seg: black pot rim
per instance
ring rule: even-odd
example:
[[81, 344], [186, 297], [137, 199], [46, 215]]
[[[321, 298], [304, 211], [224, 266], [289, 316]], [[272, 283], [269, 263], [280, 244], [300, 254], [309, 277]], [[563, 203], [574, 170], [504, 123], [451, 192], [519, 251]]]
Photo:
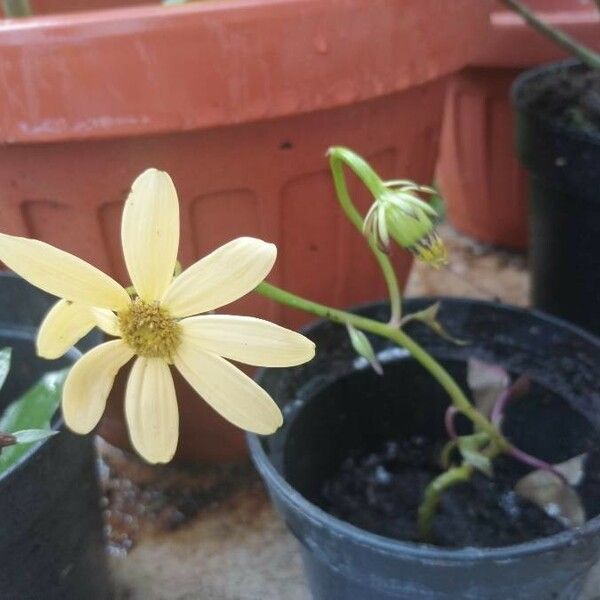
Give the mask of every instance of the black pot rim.
[[[48, 444], [53, 440], [49, 437], [36, 443], [15, 463], [0, 475], [0, 485], [9, 477], [25, 468], [25, 463], [35, 454], [39, 452]], [[23, 326], [13, 327], [3, 324], [1, 329], [18, 339], [31, 341], [35, 343], [35, 329]], [[60, 407], [58, 410], [58, 415], [52, 427], [54, 431], [64, 432], [66, 428]], [[66, 352], [65, 356], [70, 359], [73, 364], [82, 354], [77, 348], [73, 347]]]
[[510, 96], [511, 104], [520, 112], [527, 115], [527, 118], [544, 124], [545, 129], [564, 135], [598, 146], [600, 145], [600, 134], [595, 135], [589, 132], [562, 125], [553, 120], [548, 119], [541, 116], [535, 110], [534, 112], [523, 97], [523, 90], [533, 81], [553, 71], [565, 68], [573, 68], [582, 65], [581, 61], [573, 58], [562, 60], [549, 63], [529, 69], [518, 75], [511, 86]]
[[[453, 549], [439, 547], [427, 544], [396, 540], [369, 532], [333, 516], [306, 499], [287, 482], [278, 472], [269, 459], [261, 444], [261, 436], [247, 432], [246, 437], [252, 460], [262, 477], [269, 480], [270, 484], [287, 502], [305, 515], [308, 520], [326, 526], [343, 538], [350, 538], [358, 545], [367, 545], [383, 554], [408, 556], [414, 559], [457, 562], [498, 561], [556, 550], [563, 547], [572, 545], [574, 539], [600, 533], [600, 515], [589, 520], [581, 527], [531, 541], [497, 548], [471, 547]], [[566, 328], [600, 348], [600, 339], [585, 330], [566, 321], [539, 310], [523, 308], [499, 302], [457, 297], [445, 297], [421, 297], [412, 299], [431, 303], [436, 302], [451, 303], [456, 302], [490, 306], [501, 310], [519, 314], [527, 313], [537, 319], [542, 319], [561, 328]], [[308, 334], [325, 322], [325, 319], [317, 319], [301, 329], [302, 333]], [[351, 308], [351, 312], [388, 302], [382, 301], [362, 304]], [[261, 369], [256, 376], [257, 379], [265, 369]]]

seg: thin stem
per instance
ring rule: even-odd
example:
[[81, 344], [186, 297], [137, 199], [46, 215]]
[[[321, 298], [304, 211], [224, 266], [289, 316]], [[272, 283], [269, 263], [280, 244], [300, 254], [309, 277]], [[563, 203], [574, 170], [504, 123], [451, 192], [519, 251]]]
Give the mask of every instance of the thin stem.
[[457, 410], [469, 418], [477, 428], [489, 434], [490, 438], [501, 449], [508, 449], [510, 444], [485, 416], [478, 412], [465, 396], [461, 389], [448, 372], [416, 342], [403, 331], [386, 324], [351, 313], [316, 303], [276, 287], [263, 281], [255, 290], [262, 295], [285, 305], [304, 311], [340, 324], [350, 324], [357, 328], [391, 340], [408, 351], [438, 382], [447, 392]]
[[451, 440], [458, 438], [454, 422], [455, 418], [458, 412], [454, 405], [449, 405], [445, 413], [444, 421], [447, 433]]
[[[600, 69], [600, 54], [599, 54], [579, 43], [569, 35], [563, 31], [547, 24], [543, 21], [532, 11], [518, 0], [499, 0], [506, 6], [517, 13], [535, 30], [544, 35], [576, 57], [591, 69]], [[600, 0], [596, 0], [596, 3], [600, 6]]]
[[3, 0], [3, 6], [4, 12], [6, 17], [19, 17], [30, 16], [32, 13], [30, 5], [28, 0]]
[[[475, 471], [475, 467], [463, 460], [462, 464], [457, 467], [453, 467], [442, 473], [428, 484], [424, 494], [424, 498], [418, 510], [418, 528], [421, 539], [426, 542], [431, 541], [432, 533], [433, 520], [443, 492], [457, 484], [469, 481]], [[482, 453], [491, 460], [498, 456], [502, 452], [510, 453], [511, 447], [505, 439], [504, 442], [509, 445], [499, 446], [494, 439]]]
[[491, 422], [495, 425], [499, 427], [503, 419], [506, 408], [510, 401], [528, 392], [531, 382], [529, 377], [525, 375], [521, 375], [515, 382], [504, 390], [498, 397], [493, 407], [491, 417]]
[[461, 466], [451, 468], [440, 475], [429, 484], [425, 490], [424, 499], [418, 510], [418, 526], [420, 539], [425, 542], [432, 542], [432, 536], [433, 520], [443, 492], [448, 488], [463, 482], [469, 481], [473, 473], [474, 467], [464, 462]]
[[[336, 147], [331, 149], [329, 153], [330, 166], [339, 203], [347, 217], [362, 235], [364, 222], [363, 218], [352, 201], [349, 193], [343, 168], [343, 164], [347, 165], [361, 180], [375, 198], [385, 191], [385, 186], [379, 177], [367, 163], [348, 149]], [[368, 244], [378, 263], [387, 284], [391, 309], [390, 326], [399, 327], [401, 320], [401, 294], [397, 278], [394, 269], [388, 256], [378, 248], [374, 240], [368, 239]]]
[[549, 472], [554, 475], [564, 484], [568, 486], [569, 483], [566, 477], [552, 465], [521, 450], [516, 447], [512, 446], [507, 454], [522, 463], [537, 469]]

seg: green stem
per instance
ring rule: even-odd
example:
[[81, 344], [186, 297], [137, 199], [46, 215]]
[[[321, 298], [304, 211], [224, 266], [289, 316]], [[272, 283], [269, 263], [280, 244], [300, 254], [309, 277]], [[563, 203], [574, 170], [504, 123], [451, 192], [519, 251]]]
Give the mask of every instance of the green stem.
[[489, 434], [490, 438], [500, 449], [508, 449], [510, 444], [492, 423], [485, 416], [478, 412], [465, 396], [461, 389], [448, 372], [422, 347], [403, 331], [387, 324], [351, 313], [332, 308], [303, 298], [263, 281], [255, 290], [262, 295], [293, 308], [304, 311], [340, 324], [350, 324], [357, 328], [391, 340], [408, 351], [438, 382], [446, 391], [450, 397], [454, 406], [481, 430]]
[[[568, 34], [558, 29], [547, 24], [543, 21], [532, 11], [518, 0], [499, 0], [506, 6], [520, 15], [530, 26], [543, 35], [544, 35], [576, 57], [591, 69], [600, 69], [600, 55], [592, 50], [579, 43]], [[600, 0], [596, 0], [596, 3], [600, 6]]]
[[432, 542], [432, 534], [433, 520], [443, 492], [448, 488], [458, 484], [469, 480], [473, 474], [474, 468], [468, 464], [464, 463], [460, 466], [451, 468], [440, 475], [429, 484], [426, 489], [424, 495], [424, 499], [419, 507], [418, 514], [418, 526], [420, 539], [425, 542]]
[[30, 5], [28, 0], [3, 0], [3, 7], [6, 17], [19, 17], [30, 16], [32, 13]]
[[[351, 199], [346, 182], [343, 166], [345, 164], [357, 175], [375, 198], [387, 190], [380, 178], [366, 161], [348, 149], [340, 147], [336, 147], [329, 150], [330, 166], [339, 203], [347, 217], [363, 236], [363, 230], [364, 220]], [[390, 326], [400, 327], [402, 314], [401, 295], [399, 285], [394, 269], [388, 256], [379, 249], [373, 240], [368, 239], [368, 244], [378, 263], [387, 284], [391, 309]]]
[[[443, 492], [453, 486], [470, 480], [475, 470], [474, 465], [464, 462], [458, 467], [453, 467], [442, 473], [428, 484], [424, 494], [424, 498], [418, 510], [418, 527], [420, 538], [426, 542], [431, 542], [432, 534], [433, 520]], [[483, 454], [492, 460], [502, 452], [510, 453], [511, 445], [506, 439], [504, 446], [499, 446], [493, 442], [483, 451]]]

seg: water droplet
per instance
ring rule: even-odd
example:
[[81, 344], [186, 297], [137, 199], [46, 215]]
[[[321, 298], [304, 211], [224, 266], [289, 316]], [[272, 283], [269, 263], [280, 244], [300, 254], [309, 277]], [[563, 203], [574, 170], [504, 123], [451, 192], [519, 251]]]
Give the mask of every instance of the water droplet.
[[324, 55], [328, 53], [329, 49], [329, 45], [325, 37], [321, 36], [317, 36], [314, 41], [314, 46], [317, 53]]

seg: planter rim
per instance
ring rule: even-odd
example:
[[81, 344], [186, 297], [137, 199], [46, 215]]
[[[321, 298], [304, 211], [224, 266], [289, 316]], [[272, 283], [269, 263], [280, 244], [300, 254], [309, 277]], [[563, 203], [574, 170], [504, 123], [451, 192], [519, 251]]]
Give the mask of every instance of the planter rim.
[[[392, 1], [384, 0], [212, 0], [177, 6], [148, 5], [0, 20], [0, 89], [6, 101], [0, 115], [1, 143], [34, 143], [187, 131], [244, 123], [349, 105], [417, 86], [457, 71], [471, 61], [487, 32], [489, 5], [479, 0], [455, 0], [450, 17], [431, 0]], [[433, 32], [427, 46], [422, 43], [422, 29], [427, 26]], [[469, 26], [454, 17], [464, 10]]]
[[[448, 562], [474, 562], [494, 560], [501, 561], [557, 549], [571, 545], [574, 538], [600, 533], [600, 515], [589, 520], [581, 527], [523, 543], [495, 548], [478, 547], [469, 547], [453, 549], [412, 542], [396, 540], [367, 531], [331, 515], [305, 498], [288, 483], [275, 468], [269, 459], [263, 447], [259, 436], [251, 433], [245, 433], [253, 462], [262, 476], [269, 479], [271, 485], [294, 507], [305, 514], [308, 520], [321, 524], [331, 529], [342, 538], [350, 538], [358, 545], [367, 544], [382, 554], [408, 556], [412, 558]], [[406, 299], [406, 301], [441, 302], [445, 304], [460, 303], [488, 306], [517, 315], [527, 314], [550, 323], [562, 329], [566, 328], [579, 337], [583, 338], [600, 349], [600, 338], [573, 324], [539, 310], [524, 308], [500, 302], [458, 297], [430, 296]], [[317, 319], [300, 330], [307, 335], [328, 321], [324, 319]], [[387, 301], [364, 303], [351, 308], [351, 312], [388, 303]], [[255, 379], [259, 379], [267, 369], [261, 368], [256, 374]]]
[[[472, 64], [477, 67], [508, 68], [529, 68], [544, 62], [562, 59], [568, 56], [566, 52], [527, 25], [520, 16], [507, 9], [492, 10], [490, 15], [491, 33], [490, 38]], [[536, 13], [547, 23], [564, 30], [578, 40], [596, 49], [600, 49], [600, 44], [597, 36], [600, 25], [600, 13], [595, 6], [580, 6], [544, 8], [536, 9], [532, 6]]]
[[511, 103], [516, 110], [524, 115], [530, 120], [538, 124], [543, 124], [544, 128], [557, 134], [563, 135], [597, 147], [600, 146], [600, 134], [595, 134], [559, 124], [554, 121], [541, 116], [535, 111], [533, 111], [523, 97], [523, 91], [531, 82], [552, 72], [566, 67], [570, 69], [581, 65], [579, 60], [571, 58], [565, 60], [557, 61], [546, 64], [527, 70], [519, 75], [512, 84], [510, 94], [510, 99]]
[[[15, 463], [0, 475], [0, 487], [9, 477], [25, 468], [27, 461], [35, 454], [41, 451], [46, 445], [52, 441], [51, 437], [36, 443]], [[35, 342], [35, 328], [23, 326], [11, 326], [4, 323], [0, 323], [0, 330], [18, 339]], [[51, 425], [52, 430], [61, 433], [65, 432], [66, 428], [59, 404], [55, 420]], [[73, 363], [83, 354], [77, 348], [73, 347], [66, 352], [64, 356]], [[6, 273], [0, 273], [3, 277]]]

